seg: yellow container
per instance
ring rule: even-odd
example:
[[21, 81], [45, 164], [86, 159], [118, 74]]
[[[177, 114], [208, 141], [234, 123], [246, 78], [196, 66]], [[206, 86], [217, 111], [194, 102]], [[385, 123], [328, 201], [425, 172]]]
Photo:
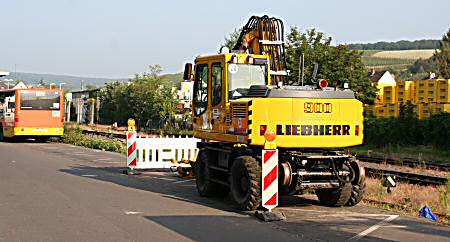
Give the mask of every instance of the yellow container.
[[400, 108], [398, 107], [401, 105], [397, 104], [387, 104], [386, 107], [386, 117], [398, 117], [399, 115]]
[[376, 105], [383, 105], [383, 95], [379, 95], [377, 94], [375, 98], [374, 103]]
[[396, 103], [401, 103], [410, 101], [414, 101], [414, 82], [412, 81], [399, 81], [397, 82], [396, 91]]
[[428, 86], [427, 84], [428, 80], [417, 80], [415, 84], [415, 92], [414, 90], [415, 96], [414, 101], [417, 103], [425, 103], [428, 101], [427, 96]]
[[439, 103], [446, 103], [450, 102], [450, 78], [449, 80], [445, 80], [441, 79], [442, 80], [437, 80], [436, 95], [436, 102]]
[[427, 85], [427, 90], [426, 95], [427, 101], [428, 103], [435, 102], [436, 102], [436, 93], [438, 84], [437, 80], [428, 80]]
[[383, 92], [383, 100], [384, 104], [395, 104], [396, 100], [395, 96], [396, 92], [396, 87], [394, 86], [385, 86]]
[[440, 103], [436, 104], [435, 103], [433, 110], [434, 113], [446, 112], [450, 113], [450, 103], [442, 104], [438, 104]]
[[[390, 90], [390, 91], [388, 92], [393, 93], [393, 89], [395, 92], [395, 84], [377, 84], [376, 89], [377, 89], [376, 94], [375, 105], [382, 105], [386, 104], [385, 101], [385, 97], [384, 93], [386, 88]], [[393, 97], [392, 94], [389, 94], [389, 98], [388, 96], [389, 101], [391, 101], [392, 97]], [[395, 99], [393, 99], [394, 101], [395, 103]], [[388, 102], [390, 103], [392, 102]]]
[[375, 109], [375, 113], [376, 117], [380, 118], [387, 117], [386, 114], [386, 107], [382, 106], [376, 106]]
[[421, 104], [417, 104], [416, 112], [418, 116], [419, 119], [425, 119], [429, 117], [433, 110], [430, 110], [430, 104], [426, 103], [419, 103]]

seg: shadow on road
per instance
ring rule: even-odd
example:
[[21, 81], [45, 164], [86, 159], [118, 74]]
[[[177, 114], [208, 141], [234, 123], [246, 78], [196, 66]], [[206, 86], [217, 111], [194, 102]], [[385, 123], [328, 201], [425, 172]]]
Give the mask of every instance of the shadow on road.
[[[254, 226], [254, 221], [244, 217], [216, 216], [200, 215], [202, 216], [146, 216], [144, 217], [175, 232], [195, 241], [214, 241], [218, 242], [241, 241], [334, 241], [346, 241], [354, 236], [354, 233], [338, 230], [337, 227], [331, 227], [327, 224], [309, 221], [303, 222], [290, 222], [287, 227], [285, 222], [276, 222], [272, 224], [285, 227], [280, 229], [287, 233], [277, 233], [275, 234], [267, 233], [267, 226]], [[370, 236], [364, 237], [363, 241], [395, 241], [393, 240], [385, 240]], [[336, 225], [340, 221], [335, 221]]]
[[[159, 172], [145, 172], [138, 175], [125, 175], [121, 173], [125, 168], [115, 167], [103, 167], [81, 166], [78, 166], [67, 169], [62, 169], [59, 171], [78, 176], [82, 176], [88, 174], [96, 174], [96, 176], [89, 176], [84, 178], [94, 179], [113, 183], [127, 187], [161, 194], [161, 196], [173, 199], [195, 203], [204, 205], [218, 209], [242, 213], [236, 209], [232, 200], [229, 196], [209, 198], [200, 197], [197, 192], [194, 179], [179, 178], [175, 173], [169, 175]], [[290, 196], [292, 197], [281, 198], [280, 206], [289, 206], [294, 204], [298, 207], [304, 207], [318, 204], [319, 201]], [[244, 212], [244, 214], [249, 214], [249, 212]]]
[[[97, 167], [80, 165], [59, 171], [89, 179], [94, 179], [113, 183], [126, 187], [157, 193], [163, 197], [198, 204], [225, 211], [235, 212], [240, 214], [251, 215], [251, 212], [243, 212], [236, 210], [230, 197], [218, 198], [205, 198], [198, 195], [195, 185], [195, 181], [180, 178], [174, 174], [169, 175], [159, 172], [145, 172], [139, 175], [122, 175], [123, 168], [117, 167]], [[207, 216], [147, 216], [146, 218], [196, 241], [233, 241], [233, 236], [237, 236], [233, 227], [244, 226], [248, 223], [254, 223], [256, 219], [249, 219], [245, 217]], [[302, 240], [343, 241], [352, 237], [356, 234], [341, 228], [352, 228], [357, 231], [362, 231], [381, 221], [380, 218], [376, 219], [368, 217], [362, 221], [346, 220], [341, 217], [331, 217], [327, 219], [303, 219], [301, 214], [294, 219], [284, 222], [277, 222], [272, 225], [291, 235], [300, 236], [295, 238]], [[408, 232], [409, 236], [418, 235], [432, 235], [445, 240], [450, 238], [450, 231], [444, 226], [436, 226], [437, 224], [422, 222], [416, 220], [403, 218], [392, 221], [389, 225], [396, 225], [396, 229]], [[282, 197], [280, 207], [286, 207], [307, 208], [313, 205], [319, 205], [318, 201], [297, 196]], [[254, 228], [249, 226], [248, 234], [242, 234], [235, 238], [248, 238], [252, 241], [256, 240]], [[384, 241], [375, 237], [365, 236], [363, 241]], [[229, 233], [220, 232], [226, 236], [215, 237], [215, 231], [229, 231]], [[261, 238], [262, 241], [267, 241], [267, 238]], [[330, 210], [331, 215], [335, 210]], [[247, 231], [241, 229], [238, 231]]]

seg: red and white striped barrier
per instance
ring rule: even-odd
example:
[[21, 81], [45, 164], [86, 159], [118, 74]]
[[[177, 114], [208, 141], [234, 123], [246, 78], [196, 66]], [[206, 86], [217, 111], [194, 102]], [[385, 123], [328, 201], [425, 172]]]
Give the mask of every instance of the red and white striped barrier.
[[137, 164], [137, 151], [136, 147], [137, 147], [136, 143], [137, 133], [136, 131], [128, 131], [127, 134], [127, 167], [133, 170], [134, 170]]
[[262, 153], [263, 160], [262, 169], [262, 206], [270, 211], [278, 205], [278, 150], [276, 149], [274, 150], [263, 150]]
[[127, 166], [130, 170], [161, 169], [172, 168], [178, 166], [190, 166], [187, 164], [175, 164], [171, 161], [195, 161], [198, 151], [197, 144], [200, 140], [195, 138], [183, 137], [141, 137], [137, 136], [136, 131], [127, 131], [127, 146], [128, 150], [127, 161]]

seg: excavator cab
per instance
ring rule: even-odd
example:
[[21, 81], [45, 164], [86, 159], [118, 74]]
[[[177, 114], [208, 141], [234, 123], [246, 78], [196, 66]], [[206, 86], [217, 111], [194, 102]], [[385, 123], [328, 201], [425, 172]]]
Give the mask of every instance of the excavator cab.
[[195, 64], [195, 72], [192, 71], [192, 63], [185, 64], [184, 79], [194, 81], [193, 110], [193, 119], [194, 129], [199, 131], [205, 135], [209, 135], [214, 134], [231, 141], [236, 141], [237, 138], [233, 136], [235, 129], [242, 129], [244, 125], [242, 119], [238, 121], [237, 127], [233, 127], [233, 122], [230, 115], [230, 101], [238, 100], [247, 97], [249, 93], [256, 87], [266, 86], [271, 84], [269, 61], [268, 56], [264, 55], [254, 55], [243, 53], [226, 53], [217, 55], [197, 58]]

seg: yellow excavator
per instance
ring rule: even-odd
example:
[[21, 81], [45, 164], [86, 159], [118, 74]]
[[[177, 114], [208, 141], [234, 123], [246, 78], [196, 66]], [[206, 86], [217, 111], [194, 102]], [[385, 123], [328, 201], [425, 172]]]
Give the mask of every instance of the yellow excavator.
[[286, 61], [283, 22], [279, 19], [266, 16], [253, 16], [244, 27], [235, 46], [231, 51], [223, 47], [219, 54], [196, 57], [194, 67], [190, 62], [185, 65], [184, 80], [194, 80], [194, 91], [192, 109], [194, 136], [203, 141], [198, 143], [199, 153], [194, 168], [198, 193], [202, 196], [217, 196], [231, 194], [234, 201], [241, 210], [253, 210], [261, 205], [261, 155], [266, 143], [275, 143], [279, 153], [279, 190], [281, 194], [290, 195], [301, 193], [307, 190], [314, 190], [321, 203], [330, 206], [356, 205], [362, 199], [365, 189], [365, 172], [354, 156], [342, 148], [363, 144], [363, 107], [352, 91], [344, 87], [328, 87], [328, 80], [318, 80], [315, 86], [288, 86], [289, 73], [286, 68]]

